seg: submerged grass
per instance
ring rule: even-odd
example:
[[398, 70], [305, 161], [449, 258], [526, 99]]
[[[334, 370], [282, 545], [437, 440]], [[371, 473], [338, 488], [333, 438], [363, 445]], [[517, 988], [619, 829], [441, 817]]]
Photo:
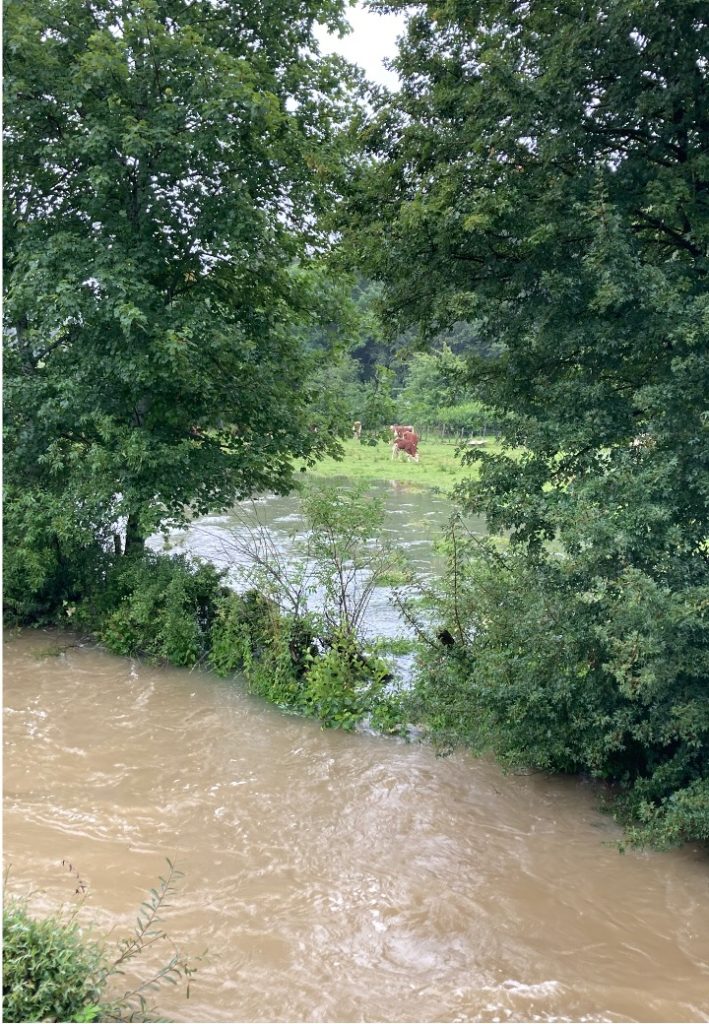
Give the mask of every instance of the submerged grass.
[[[464, 479], [476, 479], [478, 475], [477, 465], [462, 467], [457, 442], [435, 439], [422, 440], [419, 445], [420, 462], [416, 463], [407, 458], [392, 459], [390, 446], [383, 442], [372, 445], [349, 439], [343, 443], [344, 455], [342, 459], [326, 458], [309, 469], [307, 474], [308, 478], [331, 478], [343, 475], [356, 482], [392, 481], [409, 485], [414, 489], [432, 489], [447, 493], [458, 483]], [[483, 451], [500, 452], [500, 445], [493, 437], [486, 440]]]

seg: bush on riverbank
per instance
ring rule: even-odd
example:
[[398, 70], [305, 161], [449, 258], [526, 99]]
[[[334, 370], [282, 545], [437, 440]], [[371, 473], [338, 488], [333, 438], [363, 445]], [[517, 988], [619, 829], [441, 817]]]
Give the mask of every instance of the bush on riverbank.
[[[493, 749], [505, 766], [591, 776], [611, 784], [609, 808], [627, 828], [630, 841], [662, 847], [689, 841], [709, 842], [709, 717], [707, 709], [706, 594], [699, 572], [692, 582], [683, 566], [665, 561], [663, 583], [637, 568], [605, 566], [603, 576], [588, 550], [565, 556], [541, 551], [534, 563], [513, 548], [500, 553], [491, 543], [459, 538], [449, 546], [450, 561], [440, 601], [438, 628], [450, 641], [427, 648], [421, 659], [413, 698], [418, 716], [444, 744], [463, 743], [475, 749]], [[673, 579], [673, 570], [680, 568], [686, 575]]]
[[[389, 663], [367, 648], [359, 633], [375, 587], [401, 568], [399, 553], [383, 538], [384, 511], [382, 501], [359, 490], [320, 488], [306, 493], [302, 505], [308, 529], [301, 550], [296, 544], [294, 561], [279, 553], [261, 522], [244, 520], [244, 534], [223, 541], [235, 564], [246, 563], [242, 582], [248, 589], [241, 596], [225, 586], [225, 574], [210, 564], [184, 555], [170, 556], [139, 549], [126, 554], [99, 552], [92, 575], [73, 589], [64, 586], [42, 595], [42, 619], [35, 619], [31, 600], [25, 618], [91, 631], [114, 654], [140, 656], [184, 667], [207, 664], [223, 677], [242, 672], [251, 691], [290, 711], [314, 717], [329, 726], [351, 729], [366, 717], [387, 730], [398, 723], [400, 700], [388, 690], [392, 677]], [[317, 593], [321, 602], [317, 613], [310, 608], [310, 598]], [[16, 620], [23, 620], [19, 603], [12, 609]]]
[[251, 690], [284, 708], [316, 718], [331, 726], [350, 729], [363, 719], [375, 720], [381, 729], [392, 728], [400, 715], [400, 699], [390, 691], [391, 668], [362, 638], [362, 629], [374, 591], [403, 568], [400, 552], [384, 537], [384, 503], [361, 488], [349, 490], [321, 487], [308, 491], [300, 503], [307, 530], [286, 555], [273, 543], [267, 527], [259, 520], [257, 510], [241, 509], [239, 527], [222, 539], [222, 549], [232, 555], [235, 564], [245, 564], [240, 576], [249, 589], [244, 595], [228, 594], [220, 604], [211, 640], [210, 664], [220, 674], [243, 671]]
[[109, 575], [103, 596], [104, 608], [97, 630], [99, 638], [115, 653], [126, 655], [143, 655], [180, 666], [192, 666], [205, 657], [210, 645], [210, 631], [216, 615], [217, 604], [222, 594], [222, 574], [209, 563], [194, 562], [183, 556], [167, 557], [145, 552], [138, 557], [121, 561]]
[[94, 1021], [99, 1019], [103, 957], [100, 946], [83, 938], [76, 924], [52, 917], [39, 920], [32, 918], [20, 902], [8, 900], [3, 913], [3, 1020], [10, 1022], [43, 1021]]
[[327, 726], [351, 729], [364, 718], [374, 718], [384, 730], [397, 722], [398, 697], [386, 691], [392, 672], [384, 658], [364, 652], [353, 628], [338, 630], [317, 614], [284, 612], [275, 601], [254, 590], [238, 595], [224, 586], [224, 574], [211, 564], [181, 556], [166, 556], [148, 551], [107, 562], [101, 578], [84, 597], [71, 603], [64, 598], [45, 609], [42, 621], [93, 633], [113, 654], [145, 658], [188, 668], [204, 663], [224, 678], [242, 672], [251, 692], [289, 711], [317, 718]]
[[[161, 912], [176, 891], [175, 884], [182, 874], [168, 861], [169, 870], [141, 905], [133, 932], [111, 951], [107, 945], [88, 936], [77, 923], [75, 915], [56, 914], [38, 918], [30, 914], [24, 901], [14, 897], [5, 900], [3, 910], [3, 1020], [7, 1022], [37, 1022], [152, 1021], [157, 1019], [145, 995], [156, 990], [164, 980], [174, 984], [182, 979], [187, 983], [186, 996], [195, 970], [190, 961], [174, 948], [163, 966], [148, 969], [148, 977], [126, 992], [123, 979], [128, 962], [141, 958], [145, 950], [168, 937], [161, 924]], [[115, 1000], [108, 992], [110, 981], [121, 977], [122, 996]]]
[[390, 666], [380, 657], [362, 653], [352, 633], [344, 631], [334, 635], [328, 635], [315, 615], [297, 616], [282, 613], [274, 603], [252, 590], [243, 595], [230, 594], [221, 601], [213, 630], [209, 664], [219, 675], [227, 676], [240, 671], [246, 678], [250, 691], [289, 711], [317, 718], [330, 727], [352, 729], [366, 717], [373, 717], [384, 726], [391, 722], [397, 700], [396, 695], [387, 693], [387, 685], [391, 678]]

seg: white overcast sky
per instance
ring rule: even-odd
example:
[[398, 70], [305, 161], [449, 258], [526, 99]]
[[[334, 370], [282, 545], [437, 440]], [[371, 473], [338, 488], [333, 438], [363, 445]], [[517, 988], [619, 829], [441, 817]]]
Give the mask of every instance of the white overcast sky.
[[400, 14], [392, 14], [382, 15], [366, 10], [360, 0], [358, 0], [357, 6], [350, 9], [347, 16], [353, 30], [349, 35], [341, 39], [329, 35], [323, 31], [318, 33], [323, 52], [337, 52], [351, 62], [361, 66], [370, 80], [395, 89], [398, 84], [398, 76], [384, 68], [383, 59], [395, 56], [397, 48], [395, 39], [403, 33], [405, 18]]

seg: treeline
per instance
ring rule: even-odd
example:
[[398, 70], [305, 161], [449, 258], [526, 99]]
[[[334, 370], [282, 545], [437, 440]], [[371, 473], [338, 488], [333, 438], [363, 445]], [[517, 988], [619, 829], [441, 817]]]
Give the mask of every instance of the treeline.
[[[398, 373], [381, 364], [376, 367], [372, 379], [363, 379], [361, 366], [350, 352], [319, 374], [326, 403], [332, 404], [336, 395], [338, 422], [330, 427], [343, 433], [343, 424], [350, 433], [352, 424], [359, 420], [365, 438], [384, 436], [391, 423], [412, 423], [420, 436], [434, 435], [460, 438], [491, 435], [498, 432], [499, 424], [491, 410], [478, 401], [467, 398], [464, 389], [456, 383], [456, 376], [464, 372], [466, 363], [464, 358], [445, 348], [439, 351], [414, 353]], [[312, 407], [316, 411], [323, 407], [316, 401]], [[335, 411], [330, 408], [330, 417]]]
[[[352, 311], [352, 332], [346, 343], [328, 356], [327, 365], [320, 369], [317, 379], [321, 396], [313, 402], [313, 410], [321, 413], [324, 423], [347, 434], [355, 421], [360, 421], [365, 439], [383, 436], [391, 423], [412, 423], [421, 436], [432, 435], [455, 438], [492, 435], [498, 432], [499, 424], [493, 411], [474, 398], [468, 377], [468, 362], [473, 358], [488, 361], [500, 348], [482, 339], [472, 324], [457, 323], [449, 330], [440, 332], [426, 344], [411, 331], [388, 335], [379, 311], [382, 300], [382, 288], [359, 281], [348, 296]], [[322, 342], [322, 334], [316, 331], [309, 340], [316, 350]]]

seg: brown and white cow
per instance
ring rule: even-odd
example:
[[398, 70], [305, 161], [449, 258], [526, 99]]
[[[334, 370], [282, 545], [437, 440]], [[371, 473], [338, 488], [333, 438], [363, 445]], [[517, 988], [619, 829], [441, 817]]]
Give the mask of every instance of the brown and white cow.
[[392, 460], [394, 460], [402, 449], [398, 443], [403, 438], [406, 433], [413, 433], [414, 429], [412, 425], [405, 425], [398, 424], [394, 425], [390, 425], [390, 430], [392, 434]]
[[401, 435], [396, 435], [392, 445], [392, 459], [397, 458], [402, 452], [414, 461], [419, 463], [419, 457], [417, 449], [419, 438], [417, 434], [412, 429], [406, 428]]

